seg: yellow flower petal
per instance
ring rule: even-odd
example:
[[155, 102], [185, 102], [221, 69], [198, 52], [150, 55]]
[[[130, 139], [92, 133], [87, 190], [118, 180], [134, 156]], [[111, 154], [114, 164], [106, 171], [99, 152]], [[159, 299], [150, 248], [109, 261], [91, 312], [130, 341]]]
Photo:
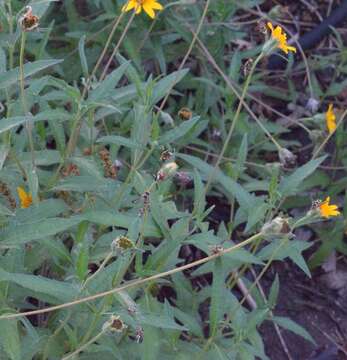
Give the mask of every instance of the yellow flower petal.
[[135, 13], [137, 14], [141, 13], [142, 10], [142, 6], [138, 4], [137, 4], [135, 8]]
[[267, 25], [271, 31], [271, 35], [273, 39], [277, 41], [277, 47], [283, 51], [284, 51], [287, 55], [289, 51], [296, 53], [296, 48], [287, 44], [287, 35], [285, 34], [280, 26], [273, 27], [272, 23], [268, 22]]
[[159, 3], [155, 1], [153, 1], [152, 4], [152, 9], [159, 10], [163, 10], [163, 6]]
[[329, 205], [330, 201], [330, 197], [328, 196], [324, 202], [323, 201], [319, 207], [320, 215], [325, 218], [330, 218], [328, 217], [336, 216], [340, 215], [340, 212], [338, 210], [338, 209], [337, 205]]
[[144, 11], [153, 19], [155, 18], [155, 13], [152, 7], [152, 4], [148, 3], [144, 3], [143, 6]]
[[137, 4], [137, 1], [135, 0], [129, 0], [122, 8], [122, 12], [127, 12], [134, 8], [136, 8]]
[[20, 201], [21, 204], [21, 208], [29, 208], [32, 203], [32, 196], [30, 193], [26, 193], [24, 189], [21, 187], [17, 187], [17, 191]]
[[325, 115], [326, 120], [326, 124], [328, 129], [329, 134], [332, 134], [336, 129], [336, 117], [333, 110], [333, 104], [329, 104], [328, 110], [327, 111]]
[[162, 10], [163, 6], [155, 0], [129, 0], [129, 2], [122, 7], [122, 12], [128, 11], [134, 8], [135, 14], [139, 14], [144, 10], [152, 19], [155, 18], [155, 11], [153, 10]]

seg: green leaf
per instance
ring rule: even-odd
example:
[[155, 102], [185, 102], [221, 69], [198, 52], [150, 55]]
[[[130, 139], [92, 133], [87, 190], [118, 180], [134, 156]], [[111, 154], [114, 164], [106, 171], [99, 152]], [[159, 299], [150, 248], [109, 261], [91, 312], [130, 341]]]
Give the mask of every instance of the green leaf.
[[[78, 293], [78, 289], [69, 283], [46, 278], [45, 277], [26, 274], [20, 273], [10, 273], [0, 268], [0, 281], [8, 281], [16, 284], [26, 289], [33, 291], [34, 293], [38, 293], [47, 295], [61, 302], [69, 301], [76, 297]], [[36, 295], [39, 297], [39, 294]]]
[[18, 328], [18, 322], [15, 320], [9, 320], [5, 319], [0, 321], [0, 334], [1, 332], [0, 340], [1, 346], [5, 352], [11, 360], [22, 360], [21, 353], [21, 345], [19, 333]]
[[[24, 64], [24, 79], [40, 71], [53, 66], [62, 62], [63, 60], [53, 59], [55, 60], [40, 60], [29, 63]], [[15, 68], [4, 73], [0, 73], [0, 89], [3, 89], [18, 83], [20, 78], [20, 74], [19, 67]]]
[[[105, 211], [91, 211], [81, 215], [81, 219], [87, 220], [94, 223], [109, 226], [115, 226], [127, 229], [133, 224], [134, 217], [138, 215], [134, 214], [126, 214], [118, 212], [119, 213], [113, 213]], [[161, 237], [161, 232], [156, 225], [152, 219], [153, 218], [147, 218], [144, 227], [144, 236], [153, 237]]]
[[117, 84], [124, 74], [127, 68], [129, 63], [127, 62], [121, 65], [111, 73], [112, 74], [107, 75], [106, 79], [101, 82], [91, 93], [89, 99], [88, 97], [88, 102], [97, 102], [102, 101], [112, 96], [112, 90], [114, 90]]
[[8, 208], [1, 204], [0, 205], [0, 215], [9, 216], [14, 216], [14, 213], [9, 210]]
[[153, 314], [147, 313], [149, 314], [142, 314], [142, 315], [139, 320], [140, 323], [143, 324], [149, 325], [158, 328], [164, 329], [185, 330], [189, 330], [186, 328], [178, 324], [171, 318], [168, 315], [164, 314], [156, 315], [158, 314]]
[[118, 185], [114, 180], [99, 177], [84, 175], [86, 176], [73, 176], [62, 179], [54, 189], [56, 191], [65, 191], [88, 192], [92, 192], [101, 193], [105, 192], [114, 191], [117, 189]]
[[39, 121], [53, 120], [57, 120], [61, 121], [70, 119], [71, 115], [65, 111], [55, 110], [51, 110], [47, 111], [44, 111], [34, 116], [21, 116], [4, 119], [0, 120], [0, 134], [13, 128], [23, 124], [27, 122], [31, 122], [33, 123]]
[[224, 280], [224, 272], [222, 264], [222, 258], [217, 258], [214, 262], [213, 277], [213, 281], [211, 291], [211, 298], [210, 315], [209, 313], [210, 321], [210, 337], [215, 336], [217, 331], [218, 325], [223, 315], [221, 312], [222, 304], [224, 300], [223, 298]]
[[33, 13], [34, 14], [40, 18], [44, 15], [48, 8], [50, 4], [50, 3], [55, 2], [58, 0], [31, 0], [29, 4], [31, 7], [32, 5]]
[[298, 188], [305, 179], [314, 172], [321, 163], [325, 160], [326, 156], [321, 157], [310, 161], [306, 164], [295, 170], [294, 173], [289, 176], [284, 177], [282, 181], [280, 182], [279, 187], [279, 191], [283, 196], [287, 196], [298, 193]]
[[280, 286], [278, 274], [276, 274], [276, 276], [272, 284], [269, 295], [268, 301], [268, 305], [270, 309], [273, 309], [275, 306], [277, 302], [279, 291], [279, 286]]
[[245, 163], [247, 159], [248, 149], [248, 141], [247, 134], [245, 134], [242, 140], [241, 147], [240, 145], [237, 161], [235, 165], [235, 168], [233, 172], [233, 177], [235, 180], [238, 179], [243, 170], [244, 166]]
[[151, 104], [154, 105], [164, 97], [178, 82], [180, 82], [183, 77], [188, 73], [189, 69], [181, 69], [183, 70], [176, 71], [165, 77], [159, 81], [157, 83], [154, 87], [153, 92], [153, 94], [151, 100]]
[[207, 178], [213, 173], [215, 180], [221, 184], [226, 192], [230, 194], [237, 199], [241, 207], [248, 209], [252, 209], [254, 202], [254, 197], [249, 193], [239, 184], [229, 177], [226, 176], [221, 170], [217, 169], [215, 172], [213, 167], [202, 160], [196, 157], [190, 155], [182, 154], [177, 154], [177, 156], [190, 164], [194, 167], [201, 171]]
[[[49, 236], [55, 235], [72, 227], [76, 225], [81, 221], [80, 217], [76, 216], [68, 219], [60, 218], [52, 218], [25, 224], [16, 225], [6, 228], [0, 232], [0, 246], [13, 246], [26, 243], [35, 240], [39, 240]], [[25, 209], [30, 212], [30, 208]]]
[[201, 217], [204, 211], [206, 206], [206, 202], [204, 188], [203, 183], [201, 177], [199, 173], [195, 168], [194, 171], [194, 208], [193, 213], [200, 217]]
[[106, 136], [102, 137], [97, 140], [97, 143], [109, 144], [113, 144], [130, 148], [139, 149], [143, 148], [143, 146], [141, 146], [141, 144], [135, 142], [130, 139], [121, 136], [115, 135], [109, 135], [111, 136]]
[[88, 78], [89, 71], [88, 70], [88, 64], [87, 59], [85, 53], [85, 43], [86, 35], [82, 35], [80, 39], [78, 48], [79, 50], [79, 54], [82, 68], [83, 74], [85, 78]]
[[158, 139], [159, 144], [167, 144], [172, 143], [189, 132], [190, 129], [199, 121], [200, 117], [195, 117], [187, 121], [185, 121], [178, 126], [173, 129], [166, 132], [166, 133], [159, 137], [159, 141]]
[[308, 341], [314, 344], [315, 344], [315, 342], [311, 335], [301, 326], [299, 325], [289, 318], [275, 316], [271, 319], [281, 327], [286, 329], [302, 337]]
[[68, 206], [63, 201], [59, 199], [55, 199], [51, 198], [38, 203], [31, 206], [29, 211], [26, 209], [17, 209], [15, 216], [12, 220], [11, 224], [16, 225], [37, 222], [47, 218], [54, 217], [62, 213], [67, 210], [68, 210]]

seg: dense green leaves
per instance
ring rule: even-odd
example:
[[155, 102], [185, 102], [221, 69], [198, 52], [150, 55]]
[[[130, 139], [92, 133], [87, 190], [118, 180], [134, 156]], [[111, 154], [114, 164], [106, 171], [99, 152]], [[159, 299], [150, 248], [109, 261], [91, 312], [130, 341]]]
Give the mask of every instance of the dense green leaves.
[[[22, 33], [22, 16], [30, 10], [17, 0], [0, 1], [1, 34], [0, 63], [0, 287], [0, 360], [62, 359], [71, 357], [87, 359], [192, 359], [271, 359], [275, 357], [272, 344], [259, 328], [269, 320], [311, 342], [309, 333], [289, 318], [278, 317], [278, 304], [291, 315], [300, 310], [294, 298], [282, 303], [283, 294], [295, 297], [285, 281], [288, 272], [302, 271], [307, 275], [335, 252], [346, 254], [344, 216], [323, 221], [310, 199], [330, 197], [340, 210], [347, 205], [345, 171], [347, 152], [342, 118], [336, 132], [328, 138], [324, 114], [327, 105], [346, 86], [341, 77], [346, 71], [342, 38], [336, 30], [332, 53], [313, 54], [315, 67], [306, 90], [306, 72], [285, 72], [285, 81], [272, 81], [283, 77], [281, 71], [271, 74], [259, 65], [247, 83], [248, 66], [259, 54], [265, 62], [263, 37], [253, 37], [248, 14], [267, 10], [261, 0], [237, 2], [220, 0], [174, 2], [159, 0], [164, 8], [153, 21], [147, 16], [148, 6], [132, 18], [132, 12], [120, 15], [124, 1], [98, 0], [71, 1], [33, 0], [28, 2], [39, 21], [38, 29]], [[278, 153], [281, 148], [297, 154], [297, 163], [286, 164]], [[18, 185], [27, 191], [28, 205], [23, 209], [17, 190]], [[61, 308], [41, 313], [44, 308], [62, 303]], [[320, 100], [318, 109], [310, 109], [313, 97]], [[315, 242], [316, 253], [305, 252]], [[287, 262], [282, 266], [271, 267], [274, 261]], [[238, 100], [244, 89], [246, 105]], [[22, 312], [39, 310], [28, 318]], [[294, 17], [300, 19], [294, 7], [290, 7]], [[312, 60], [308, 57], [306, 67], [311, 70]], [[317, 76], [329, 69], [329, 77]], [[16, 314], [19, 318], [7, 319], [8, 314]], [[84, 298], [102, 293], [90, 301]], [[341, 111], [335, 106], [337, 121]], [[309, 255], [311, 268], [305, 264]]]

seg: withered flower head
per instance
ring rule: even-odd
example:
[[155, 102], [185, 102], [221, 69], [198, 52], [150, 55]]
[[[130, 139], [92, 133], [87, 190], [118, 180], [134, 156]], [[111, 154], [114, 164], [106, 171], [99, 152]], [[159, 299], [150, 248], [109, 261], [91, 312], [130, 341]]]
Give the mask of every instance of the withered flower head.
[[127, 327], [127, 326], [120, 318], [120, 316], [111, 315], [110, 319], [104, 323], [103, 327], [103, 331], [118, 332], [120, 333], [124, 331]]
[[157, 172], [155, 180], [158, 182], [162, 181], [175, 174], [178, 168], [178, 165], [174, 162], [170, 162], [166, 164]]
[[192, 112], [189, 108], [185, 107], [181, 109], [180, 109], [178, 113], [178, 116], [183, 120], [190, 120], [192, 117]]
[[246, 78], [249, 74], [252, 68], [254, 61], [252, 58], [248, 58], [250, 59], [247, 59], [245, 63], [243, 65], [243, 73]]
[[22, 30], [27, 32], [32, 31], [38, 27], [39, 25], [39, 20], [38, 16], [34, 15], [33, 15], [31, 6], [28, 6], [27, 5], [25, 14], [19, 19], [20, 25], [21, 23]]
[[162, 161], [166, 161], [170, 160], [173, 156], [173, 153], [168, 150], [164, 150], [161, 154], [160, 156], [160, 160]]
[[281, 148], [278, 153], [280, 162], [283, 167], [290, 167], [295, 166], [296, 162], [296, 154], [295, 156], [292, 152], [285, 148]]
[[270, 221], [264, 224], [261, 230], [262, 234], [269, 240], [273, 238], [274, 238], [285, 235], [292, 235], [291, 233], [291, 229], [288, 223], [287, 219], [284, 218], [280, 216], [277, 216], [277, 217]]
[[135, 248], [135, 246], [133, 242], [128, 238], [125, 236], [119, 236], [113, 240], [111, 246], [113, 250], [117, 252], [118, 251], [122, 252]]

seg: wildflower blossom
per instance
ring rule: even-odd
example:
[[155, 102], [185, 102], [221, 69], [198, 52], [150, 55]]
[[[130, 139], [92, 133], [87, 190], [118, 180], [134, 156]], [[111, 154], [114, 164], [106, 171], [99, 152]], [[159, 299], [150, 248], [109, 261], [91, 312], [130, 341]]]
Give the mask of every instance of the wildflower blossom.
[[126, 12], [131, 10], [134, 9], [135, 13], [138, 14], [143, 10], [153, 19], [155, 18], [155, 11], [153, 10], [162, 10], [163, 6], [155, 0], [130, 0], [122, 7], [122, 12]]
[[273, 39], [277, 41], [278, 44], [277, 47], [282, 50], [283, 50], [287, 55], [289, 51], [296, 53], [296, 48], [287, 44], [287, 35], [285, 34], [280, 26], [277, 26], [274, 28], [271, 22], [268, 22], [267, 25], [271, 31], [271, 35]]
[[330, 218], [328, 217], [336, 216], [340, 215], [340, 212], [338, 210], [338, 209], [337, 205], [331, 205], [329, 204], [330, 200], [330, 197], [328, 196], [325, 201], [320, 204], [318, 208], [319, 208], [320, 215], [325, 218]]
[[17, 187], [17, 191], [20, 201], [21, 204], [21, 208], [29, 208], [32, 203], [32, 197], [31, 193], [26, 193], [26, 191], [21, 187]]
[[336, 129], [336, 117], [333, 110], [333, 104], [329, 104], [328, 110], [327, 111], [325, 115], [326, 123], [329, 133], [330, 134], [332, 134]]

